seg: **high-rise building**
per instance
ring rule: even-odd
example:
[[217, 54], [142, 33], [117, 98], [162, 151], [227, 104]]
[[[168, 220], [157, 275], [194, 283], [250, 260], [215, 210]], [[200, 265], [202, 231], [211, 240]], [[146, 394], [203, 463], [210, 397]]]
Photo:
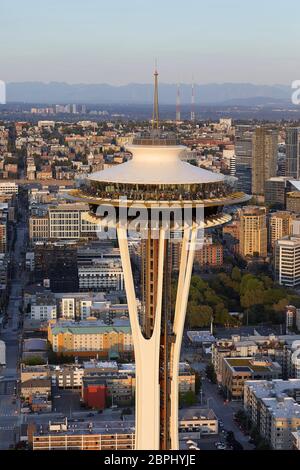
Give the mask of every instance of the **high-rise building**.
[[291, 178], [300, 179], [300, 137], [299, 128], [288, 128], [286, 132], [286, 176]]
[[280, 285], [284, 285], [290, 287], [294, 287], [300, 284], [300, 238], [291, 236], [289, 236], [277, 241], [275, 245], [275, 267], [276, 277]]
[[277, 176], [278, 177], [273, 177], [269, 179], [265, 182], [265, 204], [269, 206], [275, 207], [279, 209], [284, 209], [286, 205], [286, 195], [291, 185], [287, 177]]
[[298, 191], [295, 191], [287, 193], [286, 198], [286, 209], [290, 211], [297, 213], [295, 214], [300, 214], [300, 192]]
[[252, 206], [248, 206], [240, 209], [240, 253], [243, 257], [254, 256], [267, 257], [267, 237], [266, 214], [266, 210], [264, 207]]
[[262, 127], [256, 127], [253, 137], [253, 145], [252, 152], [253, 156], [252, 167], [252, 193], [258, 201], [264, 201], [265, 185], [266, 181], [270, 178], [276, 176], [277, 168], [278, 138], [278, 132]]
[[251, 194], [252, 190], [252, 145], [253, 127], [248, 125], [238, 125], [235, 129], [235, 145], [236, 167], [236, 171], [235, 175], [238, 179], [237, 184], [238, 189], [245, 191], [247, 193]]
[[274, 247], [276, 241], [284, 237], [288, 236], [292, 234], [293, 224], [293, 218], [292, 214], [288, 211], [280, 211], [272, 214], [269, 220], [269, 243], [270, 247]]
[[[157, 71], [155, 73], [155, 93], [152, 131], [135, 139], [127, 148], [133, 155], [132, 159], [115, 167], [91, 175], [82, 189], [72, 192], [75, 200], [84, 200], [91, 206], [90, 221], [101, 224], [101, 213], [108, 205], [115, 208], [115, 224], [122, 262], [136, 363], [136, 449], [166, 450], [179, 448], [178, 433], [178, 404], [179, 360], [190, 282], [199, 226], [205, 228], [218, 226], [229, 221], [231, 217], [221, 211], [223, 206], [242, 203], [250, 198], [242, 192], [234, 193], [224, 175], [210, 172], [182, 161], [180, 157], [185, 147], [178, 145], [175, 137], [161, 133], [159, 129], [158, 110]], [[137, 214], [136, 210], [144, 216], [139, 224], [144, 240], [144, 248], [142, 252], [144, 268], [142, 282], [146, 325], [140, 326], [132, 266], [130, 258], [128, 229], [132, 228], [132, 223]], [[182, 245], [177, 294], [174, 311], [171, 302], [171, 263], [170, 234], [173, 230], [182, 232]], [[189, 217], [184, 217], [183, 208], [189, 207]], [[202, 216], [198, 218], [201, 207]]]

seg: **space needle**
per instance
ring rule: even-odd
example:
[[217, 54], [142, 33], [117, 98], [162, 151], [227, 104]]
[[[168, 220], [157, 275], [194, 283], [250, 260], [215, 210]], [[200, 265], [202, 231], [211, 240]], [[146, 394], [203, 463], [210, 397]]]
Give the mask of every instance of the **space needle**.
[[[115, 167], [93, 173], [87, 179], [83, 187], [73, 192], [73, 198], [88, 203], [90, 208], [87, 220], [101, 226], [106, 210], [114, 209], [115, 217], [111, 223], [115, 228], [120, 250], [134, 348], [136, 368], [136, 414], [136, 433], [135, 450], [179, 450], [178, 428], [179, 362], [195, 249], [197, 245], [199, 226], [205, 229], [220, 226], [231, 220], [230, 214], [222, 212], [225, 206], [245, 203], [250, 197], [241, 192], [235, 192], [224, 175], [205, 170], [183, 161], [181, 156], [187, 148], [178, 144], [176, 137], [163, 133], [159, 128], [158, 89], [158, 74], [155, 70], [154, 99], [152, 129], [145, 135], [139, 135], [126, 148], [132, 155], [132, 159]], [[146, 214], [147, 221], [143, 224], [142, 255], [142, 278], [140, 282], [143, 302], [143, 316], [139, 311], [129, 247], [129, 227], [136, 213]], [[182, 245], [176, 297], [172, 299], [171, 280], [171, 238], [174, 231], [180, 232]], [[189, 218], [178, 222], [173, 214], [188, 207]], [[202, 220], [197, 217], [197, 208], [201, 208]], [[165, 224], [166, 214], [171, 215]]]

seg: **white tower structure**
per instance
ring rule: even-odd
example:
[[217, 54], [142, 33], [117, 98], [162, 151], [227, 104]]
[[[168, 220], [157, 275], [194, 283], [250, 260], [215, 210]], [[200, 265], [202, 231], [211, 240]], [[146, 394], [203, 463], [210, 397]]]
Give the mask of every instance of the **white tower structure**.
[[[225, 176], [204, 170], [182, 161], [180, 157], [185, 148], [177, 143], [176, 138], [157, 133], [158, 117], [158, 104], [155, 98], [154, 113], [154, 133], [137, 137], [127, 149], [134, 157], [127, 162], [106, 170], [94, 173], [89, 177], [84, 187], [73, 192], [73, 199], [88, 202], [91, 210], [86, 219], [94, 223], [103, 223], [105, 218], [108, 226], [116, 228], [124, 275], [124, 280], [135, 352], [136, 372], [136, 450], [175, 450], [179, 448], [178, 433], [178, 388], [179, 360], [195, 250], [199, 226], [212, 227], [228, 222], [231, 218], [228, 214], [223, 214], [221, 208], [226, 205], [244, 203], [250, 198], [243, 193], [235, 193], [227, 184]], [[140, 230], [147, 237], [142, 241], [143, 275], [142, 283], [145, 324], [139, 322], [136, 291], [129, 250], [129, 230], [135, 217], [143, 213]], [[171, 307], [170, 233], [174, 230], [182, 232], [182, 246], [175, 309]], [[183, 210], [187, 206], [191, 218], [181, 220], [179, 224], [174, 212]], [[106, 215], [114, 208], [114, 216], [108, 223]], [[200, 206], [203, 217], [200, 222], [196, 214]], [[167, 218], [170, 223], [163, 223]]]

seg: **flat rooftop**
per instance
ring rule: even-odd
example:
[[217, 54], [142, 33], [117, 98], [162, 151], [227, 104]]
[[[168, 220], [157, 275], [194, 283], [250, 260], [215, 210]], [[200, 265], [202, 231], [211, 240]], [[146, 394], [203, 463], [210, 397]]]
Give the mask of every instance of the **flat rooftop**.
[[292, 379], [284, 380], [280, 379], [276, 379], [271, 381], [263, 380], [251, 381], [253, 380], [246, 381], [245, 383], [255, 394], [257, 398], [264, 398], [273, 397], [276, 395], [286, 395], [287, 397], [288, 392], [300, 391], [300, 379]]
[[224, 358], [224, 361], [236, 372], [265, 372], [277, 369], [281, 371], [281, 369], [278, 363], [270, 361], [264, 358], [258, 360], [252, 357], [246, 358]]
[[62, 430], [49, 430], [49, 424], [45, 424], [37, 425], [36, 431], [33, 436], [47, 436], [49, 435], [54, 436], [73, 435], [106, 434], [131, 434], [135, 432], [135, 425], [134, 421], [105, 421], [97, 423], [88, 421], [82, 422], [73, 419], [67, 421], [67, 430], [63, 422], [52, 422], [50, 427], [57, 425], [58, 427], [61, 423]]

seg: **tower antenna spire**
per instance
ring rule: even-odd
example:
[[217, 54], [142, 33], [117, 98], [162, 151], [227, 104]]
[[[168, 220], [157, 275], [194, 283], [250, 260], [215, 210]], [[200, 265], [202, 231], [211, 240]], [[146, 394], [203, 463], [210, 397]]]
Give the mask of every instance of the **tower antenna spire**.
[[154, 129], [158, 129], [159, 127], [159, 118], [158, 99], [158, 78], [157, 65], [157, 61], [155, 61], [154, 83], [154, 104], [153, 111], [152, 128]]

